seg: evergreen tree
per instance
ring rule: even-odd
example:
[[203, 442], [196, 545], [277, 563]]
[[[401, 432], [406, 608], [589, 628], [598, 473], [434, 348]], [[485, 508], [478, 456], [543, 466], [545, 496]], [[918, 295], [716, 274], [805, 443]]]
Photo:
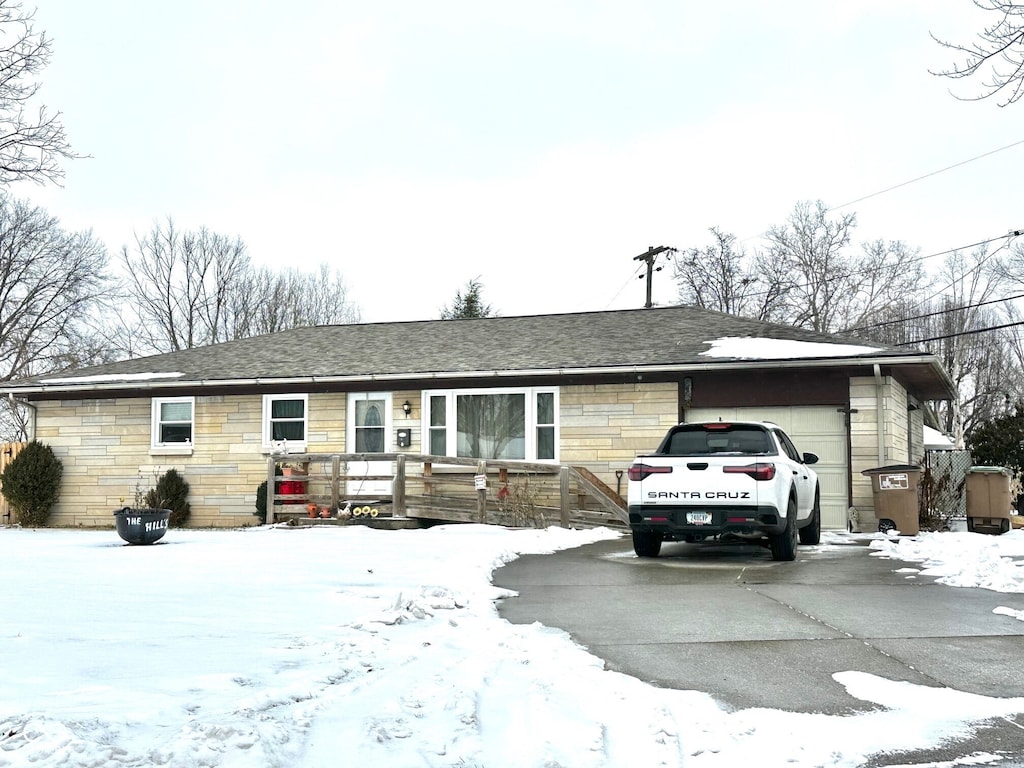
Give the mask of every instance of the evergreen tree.
[[979, 465], [1002, 466], [1009, 468], [1020, 474], [1024, 469], [1024, 406], [1018, 404], [1014, 413], [995, 418], [978, 426], [967, 438], [967, 443], [974, 462]]
[[3, 494], [12, 508], [17, 514], [19, 524], [28, 527], [40, 527], [46, 524], [52, 508], [58, 500], [63, 469], [61, 461], [56, 457], [51, 447], [31, 440], [0, 474], [0, 484]]
[[482, 291], [482, 286], [479, 279], [475, 278], [468, 281], [464, 290], [457, 291], [455, 299], [450, 307], [446, 306], [441, 309], [441, 320], [491, 317], [496, 314], [491, 306], [484, 303], [481, 295]]

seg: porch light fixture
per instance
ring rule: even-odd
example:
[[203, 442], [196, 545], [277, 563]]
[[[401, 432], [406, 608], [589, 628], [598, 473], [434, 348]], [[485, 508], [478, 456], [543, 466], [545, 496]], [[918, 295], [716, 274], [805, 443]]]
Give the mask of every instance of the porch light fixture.
[[412, 408], [411, 404], [407, 399], [402, 405], [403, 411], [406, 417], [410, 416]]

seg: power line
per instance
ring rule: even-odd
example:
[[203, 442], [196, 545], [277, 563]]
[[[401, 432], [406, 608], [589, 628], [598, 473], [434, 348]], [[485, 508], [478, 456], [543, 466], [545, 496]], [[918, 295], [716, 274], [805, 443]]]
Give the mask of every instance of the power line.
[[897, 343], [893, 345], [897, 347], [917, 345], [929, 342], [954, 338], [986, 332], [1000, 330], [1024, 325], [1024, 321], [1018, 321], [1012, 323], [962, 331], [955, 333], [938, 336], [906, 342]]
[[1009, 237], [1005, 243], [988, 255], [982, 260], [978, 262], [975, 266], [968, 270], [961, 276], [941, 289], [925, 299], [916, 306], [920, 306], [926, 302], [942, 294], [960, 280], [966, 279], [967, 276], [980, 271], [981, 267], [997, 254], [1004, 248], [1008, 247], [1010, 241]]
[[[1024, 138], [1006, 145], [900, 183], [861, 197], [826, 209], [828, 211], [834, 211], [881, 195], [900, 188], [976, 161], [1023, 144]], [[1007, 235], [1002, 235], [972, 244], [914, 258], [910, 262], [919, 261], [949, 254], [961, 249], [973, 248], [988, 244]], [[1012, 230], [1008, 233], [1008, 237], [1021, 236], [1022, 230]], [[764, 233], [736, 241], [741, 244], [755, 237], [764, 238]], [[613, 297], [612, 302], [619, 296], [628, 284], [628, 280]], [[751, 296], [767, 295], [767, 291], [761, 294], [756, 293]], [[670, 256], [674, 256], [677, 251], [673, 248]], [[798, 287], [809, 287], [808, 283]], [[642, 254], [637, 259], [644, 258]]]
[[[829, 207], [827, 211], [837, 210], [862, 201], [870, 199], [900, 188], [984, 158], [1015, 147], [1024, 143], [1023, 139], [992, 150], [943, 168], [939, 169], [861, 197], [835, 206]], [[764, 232], [757, 235], [752, 235], [737, 241], [743, 243], [756, 237], [763, 238]]]
[[[948, 254], [989, 244], [1004, 238], [1011, 238], [1024, 234], [1023, 230], [1015, 230], [1005, 234], [993, 237], [967, 245], [955, 247], [939, 252], [908, 259], [906, 263], [912, 263]], [[871, 267], [860, 270], [852, 270], [844, 276], [850, 277], [867, 274], [874, 271]], [[746, 295], [753, 298], [770, 295], [772, 290], [756, 291]], [[813, 283], [792, 284], [791, 288], [813, 288]], [[1009, 240], [986, 257], [986, 261], [1008, 245]], [[915, 306], [919, 306], [942, 292], [942, 291], [929, 297]], [[673, 261], [678, 261], [677, 254], [673, 256]], [[686, 249], [698, 251], [700, 249]]]
[[861, 326], [844, 330], [843, 333], [849, 333], [887, 326], [905, 323], [912, 320], [922, 319], [969, 309], [977, 308], [991, 304], [1015, 300], [1020, 298], [1024, 298], [1024, 294], [1018, 294], [1012, 296], [951, 308], [936, 311], [924, 314], [918, 315]]
[[1024, 143], [1023, 139], [1002, 147], [989, 151], [968, 159], [895, 185], [836, 206], [831, 207], [827, 210], [835, 210], [864, 201], [911, 184], [945, 172], [1014, 147]]
[[630, 276], [606, 305], [606, 308], [611, 306], [618, 298], [632, 281], [634, 279], [638, 277], [642, 277], [643, 267], [638, 265]]

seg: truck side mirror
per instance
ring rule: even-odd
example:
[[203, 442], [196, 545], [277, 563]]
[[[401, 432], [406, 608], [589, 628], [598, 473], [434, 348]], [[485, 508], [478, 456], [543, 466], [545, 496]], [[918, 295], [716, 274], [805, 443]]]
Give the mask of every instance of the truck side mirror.
[[819, 461], [819, 457], [816, 454], [808, 452], [804, 452], [803, 455], [803, 463], [807, 465], [811, 465], [816, 463]]

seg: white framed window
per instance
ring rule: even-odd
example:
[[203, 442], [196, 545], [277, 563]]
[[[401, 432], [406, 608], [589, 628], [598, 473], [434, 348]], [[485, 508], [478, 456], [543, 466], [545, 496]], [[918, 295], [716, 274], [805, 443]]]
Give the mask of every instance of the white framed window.
[[151, 450], [163, 452], [191, 453], [194, 440], [195, 397], [168, 397], [166, 398], [152, 398]]
[[263, 447], [269, 449], [276, 445], [287, 444], [289, 451], [301, 452], [306, 450], [308, 435], [308, 395], [304, 394], [263, 395]]
[[430, 454], [472, 458], [542, 461], [558, 461], [558, 388], [503, 388], [495, 389], [428, 390], [423, 393], [422, 410], [427, 447]]

